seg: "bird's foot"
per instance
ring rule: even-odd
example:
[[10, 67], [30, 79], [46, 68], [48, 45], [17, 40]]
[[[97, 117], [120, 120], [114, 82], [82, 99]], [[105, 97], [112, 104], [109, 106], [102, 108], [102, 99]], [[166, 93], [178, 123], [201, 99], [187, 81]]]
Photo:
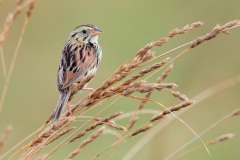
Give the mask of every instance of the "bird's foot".
[[82, 90], [88, 90], [90, 93], [88, 95], [89, 100], [91, 96], [95, 91], [95, 89], [93, 88], [82, 88]]
[[72, 115], [72, 107], [70, 103], [68, 101], [67, 105], [67, 109], [69, 114]]

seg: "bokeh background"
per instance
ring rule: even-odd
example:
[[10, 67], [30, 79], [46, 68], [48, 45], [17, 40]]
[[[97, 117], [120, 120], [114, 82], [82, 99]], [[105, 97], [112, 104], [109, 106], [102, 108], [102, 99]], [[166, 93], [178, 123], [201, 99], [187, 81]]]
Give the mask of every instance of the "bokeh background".
[[[59, 94], [56, 88], [56, 73], [62, 49], [66, 38], [72, 29], [81, 24], [90, 23], [94, 24], [104, 32], [99, 38], [99, 42], [103, 50], [103, 58], [96, 76], [89, 86], [96, 88], [115, 70], [124, 62], [131, 57], [142, 47], [146, 44], [164, 36], [171, 30], [176, 27], [180, 28], [195, 21], [204, 21], [204, 26], [185, 35], [176, 37], [164, 46], [156, 49], [157, 55], [187, 42], [210, 31], [218, 23], [222, 24], [235, 19], [240, 19], [240, 0], [207, 0], [195, 1], [183, 0], [179, 1], [159, 0], [123, 0], [119, 1], [101, 0], [90, 1], [76, 0], [67, 1], [59, 0], [50, 1], [43, 0], [37, 1], [23, 40], [2, 111], [0, 115], [0, 132], [9, 124], [13, 124], [13, 131], [3, 153], [42, 125], [55, 108]], [[240, 74], [240, 27], [231, 31], [231, 35], [222, 35], [201, 45], [174, 62], [174, 70], [166, 81], [175, 83], [179, 85], [178, 90], [192, 98], [202, 91], [217, 83], [236, 76]], [[239, 106], [240, 102], [240, 86], [236, 85], [205, 100], [180, 117], [198, 133]], [[194, 137], [183, 125], [176, 121], [163, 130], [146, 145], [133, 159], [138, 160], [158, 160], [164, 158], [183, 144]], [[208, 147], [213, 157], [209, 157], [203, 148], [177, 159], [193, 159], [197, 160], [208, 159], [239, 159], [240, 130], [239, 117], [230, 119], [222, 123], [202, 137], [206, 141], [222, 134], [231, 132], [236, 133], [235, 139], [213, 146]], [[21, 14], [16, 20], [7, 39], [4, 44], [4, 51], [8, 70], [24, 19], [24, 14]], [[88, 146], [83, 151], [76, 159], [89, 159], [104, 147], [113, 142], [117, 139], [111, 136], [103, 135], [98, 141]], [[138, 101], [124, 99], [111, 108], [107, 114], [117, 110], [128, 111], [136, 108]], [[0, 22], [2, 27], [8, 13], [15, 7], [16, 0], [3, 0], [0, 9]], [[113, 159], [119, 159], [145, 134], [142, 134], [123, 143]], [[79, 141], [74, 144], [65, 147], [49, 159], [61, 159], [71, 152], [81, 142]], [[166, 104], [171, 104], [172, 97], [166, 94], [155, 94], [154, 98]], [[1, 69], [0, 74], [0, 92], [5, 84]], [[198, 140], [184, 151], [187, 151], [194, 147], [201, 145]], [[75, 103], [87, 94], [83, 93], [72, 102]], [[98, 158], [107, 159], [111, 153], [111, 151]], [[158, 109], [154, 105], [148, 104], [149, 108]], [[171, 58], [180, 51], [170, 54]], [[151, 79], [156, 80], [156, 76]]]

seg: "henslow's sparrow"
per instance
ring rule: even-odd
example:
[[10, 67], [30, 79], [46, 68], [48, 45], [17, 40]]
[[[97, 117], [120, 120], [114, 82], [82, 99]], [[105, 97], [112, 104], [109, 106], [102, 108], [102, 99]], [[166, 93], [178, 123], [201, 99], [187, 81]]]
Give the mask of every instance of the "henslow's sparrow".
[[[78, 82], [90, 75], [95, 73], [99, 65], [100, 59], [101, 61], [102, 51], [98, 43], [98, 35], [102, 32], [98, 28], [90, 24], [81, 25], [74, 29], [70, 34], [65, 43], [65, 45], [62, 51], [62, 54], [57, 76], [57, 87], [60, 93], [60, 97], [57, 106], [55, 110], [53, 121], [56, 122], [60, 117], [69, 99], [71, 92], [71, 86], [74, 82]], [[89, 88], [82, 88], [82, 90], [87, 89], [91, 89]]]

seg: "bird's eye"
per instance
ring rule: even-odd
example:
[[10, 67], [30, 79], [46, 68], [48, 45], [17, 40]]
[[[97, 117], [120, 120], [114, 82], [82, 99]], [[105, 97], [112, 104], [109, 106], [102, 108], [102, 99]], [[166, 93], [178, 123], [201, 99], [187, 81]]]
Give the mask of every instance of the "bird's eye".
[[82, 30], [83, 35], [84, 34], [88, 32], [86, 30]]

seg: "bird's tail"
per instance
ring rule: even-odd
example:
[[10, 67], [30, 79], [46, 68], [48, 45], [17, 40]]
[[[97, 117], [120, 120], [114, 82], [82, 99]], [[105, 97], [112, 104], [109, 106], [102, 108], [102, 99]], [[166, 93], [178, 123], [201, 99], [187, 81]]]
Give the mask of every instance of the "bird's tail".
[[54, 115], [53, 122], [57, 122], [58, 121], [60, 117], [62, 112], [66, 106], [67, 103], [69, 99], [71, 92], [72, 91], [67, 91], [69, 92], [60, 92], [60, 96], [59, 100], [57, 104], [57, 106], [55, 110]]

